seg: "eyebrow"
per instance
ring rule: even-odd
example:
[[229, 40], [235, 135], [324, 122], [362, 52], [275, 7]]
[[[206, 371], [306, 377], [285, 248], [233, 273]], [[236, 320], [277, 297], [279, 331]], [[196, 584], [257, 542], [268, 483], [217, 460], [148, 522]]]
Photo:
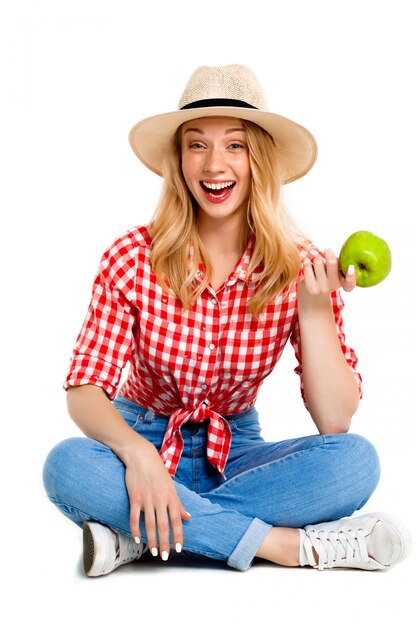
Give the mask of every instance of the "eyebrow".
[[[238, 128], [234, 128], [228, 129], [225, 131], [225, 134], [228, 134], [236, 132], [245, 132], [245, 129], [242, 127]], [[201, 134], [205, 134], [204, 133], [201, 129], [195, 128], [188, 128], [184, 130], [184, 135], [188, 132], [196, 132]]]

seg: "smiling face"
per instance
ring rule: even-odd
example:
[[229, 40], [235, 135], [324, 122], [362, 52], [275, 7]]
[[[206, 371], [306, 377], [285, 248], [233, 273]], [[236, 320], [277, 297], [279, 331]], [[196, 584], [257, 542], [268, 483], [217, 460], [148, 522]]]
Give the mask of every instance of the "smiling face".
[[221, 117], [211, 117], [192, 120], [184, 124], [181, 133], [182, 159], [182, 171], [188, 187], [199, 207], [199, 218], [211, 220], [233, 220], [236, 225], [245, 219], [251, 181], [251, 175], [246, 134], [241, 121], [235, 118]]

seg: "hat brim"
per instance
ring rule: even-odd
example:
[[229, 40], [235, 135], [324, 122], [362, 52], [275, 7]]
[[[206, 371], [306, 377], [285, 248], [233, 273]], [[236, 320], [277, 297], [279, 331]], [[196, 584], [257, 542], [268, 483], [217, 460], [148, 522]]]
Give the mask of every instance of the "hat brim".
[[232, 117], [250, 121], [265, 129], [273, 138], [279, 152], [284, 172], [284, 184], [297, 180], [306, 174], [313, 166], [317, 157], [317, 144], [313, 136], [307, 129], [287, 118], [270, 112], [240, 107], [224, 107], [220, 106], [181, 110], [149, 117], [137, 123], [131, 130], [129, 134], [129, 142], [134, 152], [147, 168], [161, 176], [163, 158], [169, 146], [171, 139], [180, 125], [193, 119], [208, 117]]

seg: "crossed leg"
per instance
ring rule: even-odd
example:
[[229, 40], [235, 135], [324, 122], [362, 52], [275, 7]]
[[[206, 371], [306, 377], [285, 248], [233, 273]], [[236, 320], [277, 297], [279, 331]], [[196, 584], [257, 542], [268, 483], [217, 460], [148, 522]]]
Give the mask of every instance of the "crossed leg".
[[[298, 528], [312, 523], [330, 520], [350, 515], [365, 504], [375, 488], [379, 478], [379, 462], [374, 448], [367, 440], [357, 435], [344, 435], [315, 436], [282, 442], [257, 444], [243, 454], [230, 460], [226, 468], [228, 480], [209, 492], [198, 494], [175, 480], [177, 492], [184, 506], [192, 515], [191, 521], [184, 521], [184, 546], [190, 551], [227, 562], [232, 567], [242, 570], [248, 569], [255, 555], [285, 565], [297, 565]], [[129, 503], [124, 480], [125, 468], [116, 455], [106, 446], [88, 438], [73, 438], [58, 444], [47, 457], [44, 470], [44, 484], [49, 497], [63, 513], [80, 526], [84, 520], [96, 520], [126, 535], [130, 535], [129, 518]], [[146, 529], [142, 519], [141, 534], [146, 542]]]

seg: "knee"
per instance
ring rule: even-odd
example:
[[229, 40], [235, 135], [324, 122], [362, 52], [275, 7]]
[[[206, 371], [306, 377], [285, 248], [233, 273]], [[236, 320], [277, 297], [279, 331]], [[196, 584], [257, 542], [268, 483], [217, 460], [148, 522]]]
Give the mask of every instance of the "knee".
[[79, 466], [80, 458], [85, 452], [86, 445], [88, 445], [89, 440], [85, 438], [78, 438], [74, 437], [63, 441], [56, 445], [49, 453], [45, 461], [43, 469], [43, 482], [45, 490], [49, 498], [53, 500], [59, 500], [65, 487], [75, 480], [79, 480]]
[[338, 444], [340, 447], [340, 455], [339, 459], [345, 468], [349, 476], [349, 482], [353, 485], [355, 485], [361, 500], [359, 508], [365, 504], [375, 489], [379, 481], [380, 475], [380, 464], [378, 454], [375, 448], [371, 442], [362, 436], [356, 434], [347, 433], [340, 435], [334, 435], [338, 440]]

